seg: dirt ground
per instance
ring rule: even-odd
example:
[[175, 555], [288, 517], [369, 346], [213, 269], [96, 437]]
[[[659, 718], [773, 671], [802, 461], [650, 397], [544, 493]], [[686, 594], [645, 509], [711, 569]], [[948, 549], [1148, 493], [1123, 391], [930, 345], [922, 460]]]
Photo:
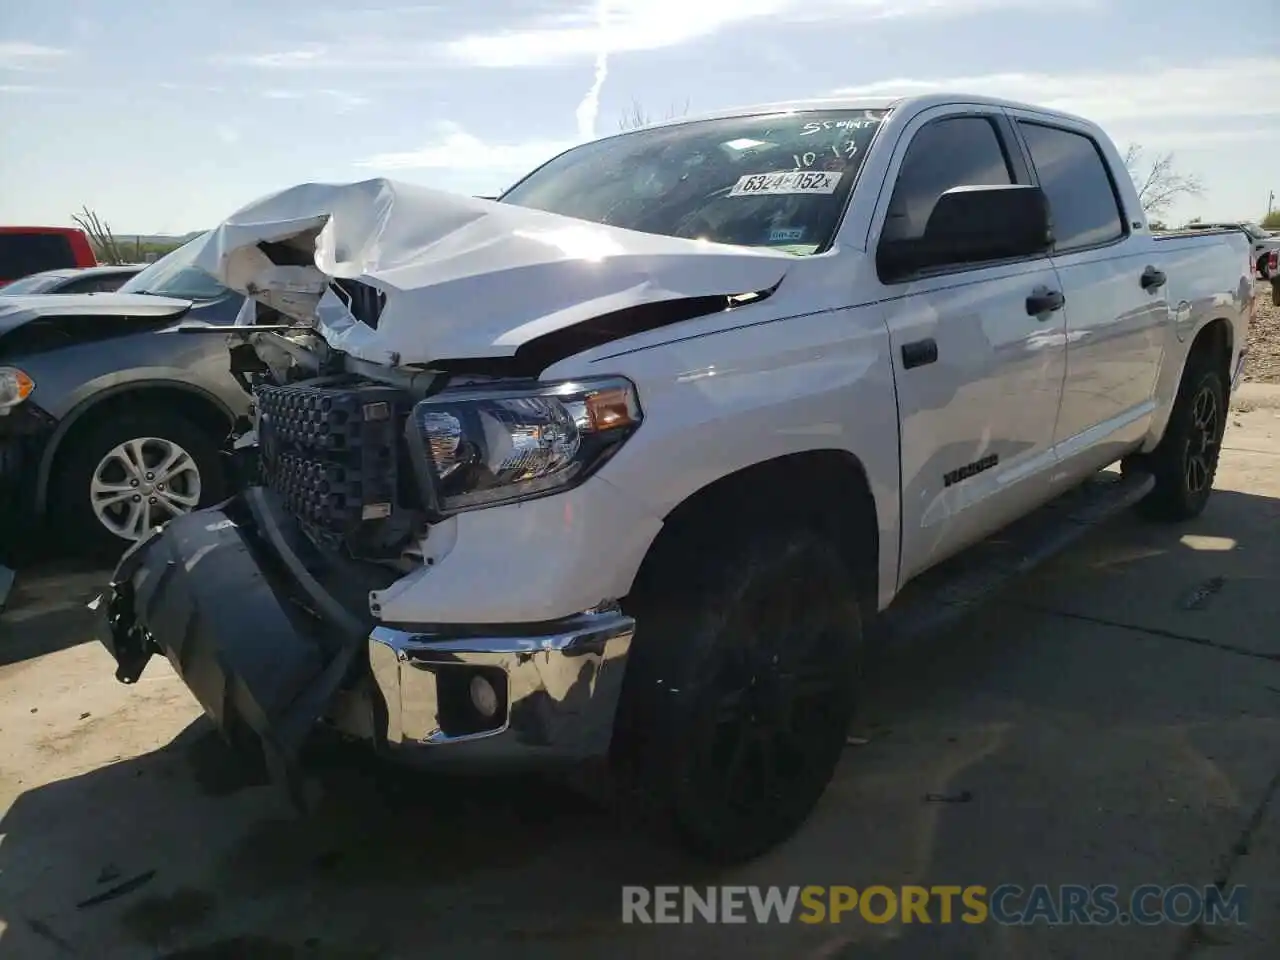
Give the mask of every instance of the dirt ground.
[[[84, 602], [95, 593], [103, 574], [54, 571], [25, 575], [0, 629], [0, 957], [152, 960], [335, 960], [339, 958], [648, 958], [983, 960], [1108, 960], [1262, 960], [1280, 955], [1280, 452], [1280, 409], [1265, 406], [1233, 415], [1214, 500], [1202, 518], [1178, 529], [1118, 518], [993, 602], [964, 626], [891, 653], [877, 673], [862, 725], [818, 811], [798, 837], [754, 865], [719, 873], [688, 864], [560, 787], [529, 780], [458, 781], [386, 770], [345, 752], [319, 758], [329, 792], [313, 818], [292, 817], [271, 788], [245, 783], [166, 664], [154, 661], [135, 688], [115, 683], [108, 656], [90, 637]], [[1066, 884], [1244, 884], [1250, 888], [1248, 926], [1238, 927], [904, 924], [628, 926], [619, 922], [622, 884]]]
[[1257, 298], [1257, 314], [1251, 327], [1248, 343], [1249, 354], [1242, 380], [1263, 383], [1280, 383], [1280, 306], [1276, 303], [1270, 284], [1259, 283]]

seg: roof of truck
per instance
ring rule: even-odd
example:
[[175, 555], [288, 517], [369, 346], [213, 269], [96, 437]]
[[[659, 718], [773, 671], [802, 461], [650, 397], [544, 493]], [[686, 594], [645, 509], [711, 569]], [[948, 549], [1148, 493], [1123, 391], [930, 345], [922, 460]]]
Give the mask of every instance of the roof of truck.
[[1032, 111], [1047, 116], [1087, 123], [1093, 122], [1078, 115], [1040, 105], [959, 91], [919, 93], [904, 92], [898, 95], [857, 95], [852, 92], [848, 95], [824, 98], [804, 99], [743, 105], [687, 116], [674, 118], [652, 125], [657, 126], [672, 125], [691, 121], [717, 119], [764, 114], [829, 110], [878, 110], [911, 108], [918, 109], [957, 103]]

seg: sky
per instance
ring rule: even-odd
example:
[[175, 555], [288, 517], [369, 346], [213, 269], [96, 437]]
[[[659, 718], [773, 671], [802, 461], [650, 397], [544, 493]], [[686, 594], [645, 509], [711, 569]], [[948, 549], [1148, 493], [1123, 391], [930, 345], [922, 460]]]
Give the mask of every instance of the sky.
[[1138, 143], [1150, 159], [1172, 150], [1177, 171], [1200, 178], [1204, 194], [1181, 200], [1164, 219], [1259, 219], [1280, 179], [1280, 0], [503, 0], [405, 4], [390, 0], [44, 0], [0, 9], [0, 223], [62, 225], [86, 205], [120, 233], [177, 234], [212, 226], [258, 197], [303, 181], [344, 182], [384, 176], [467, 193], [494, 194], [566, 146], [618, 131], [620, 118], [638, 104], [650, 117], [844, 93], [894, 94], [936, 90], [997, 95], [1077, 112], [1101, 124], [1122, 149]]

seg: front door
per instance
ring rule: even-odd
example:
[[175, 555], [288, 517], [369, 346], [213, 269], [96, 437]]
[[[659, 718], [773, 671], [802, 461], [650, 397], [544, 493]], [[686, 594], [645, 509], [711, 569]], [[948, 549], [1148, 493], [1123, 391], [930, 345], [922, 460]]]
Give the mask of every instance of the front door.
[[[1007, 523], [1045, 500], [1054, 459], [1053, 439], [1065, 372], [1065, 318], [1053, 295], [1059, 291], [1057, 273], [1046, 255], [996, 264], [959, 264], [947, 270], [885, 286], [882, 293], [893, 358], [899, 406], [903, 497], [900, 583]], [[908, 127], [889, 171], [896, 184], [875, 221], [883, 225], [872, 240], [918, 237], [938, 196], [954, 186], [1028, 183], [1029, 174], [1006, 118], [1000, 113], [946, 107], [924, 113]]]

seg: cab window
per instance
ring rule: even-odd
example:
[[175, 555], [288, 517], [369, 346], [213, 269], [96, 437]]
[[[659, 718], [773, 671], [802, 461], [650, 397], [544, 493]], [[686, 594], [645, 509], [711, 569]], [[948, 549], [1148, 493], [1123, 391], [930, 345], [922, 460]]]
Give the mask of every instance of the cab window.
[[1054, 227], [1054, 248], [1057, 253], [1104, 244], [1125, 237], [1126, 227], [1117, 192], [1106, 163], [1095, 141], [1084, 134], [1035, 122], [1019, 121], [1019, 128], [1027, 144], [1038, 180], [1048, 199]]

